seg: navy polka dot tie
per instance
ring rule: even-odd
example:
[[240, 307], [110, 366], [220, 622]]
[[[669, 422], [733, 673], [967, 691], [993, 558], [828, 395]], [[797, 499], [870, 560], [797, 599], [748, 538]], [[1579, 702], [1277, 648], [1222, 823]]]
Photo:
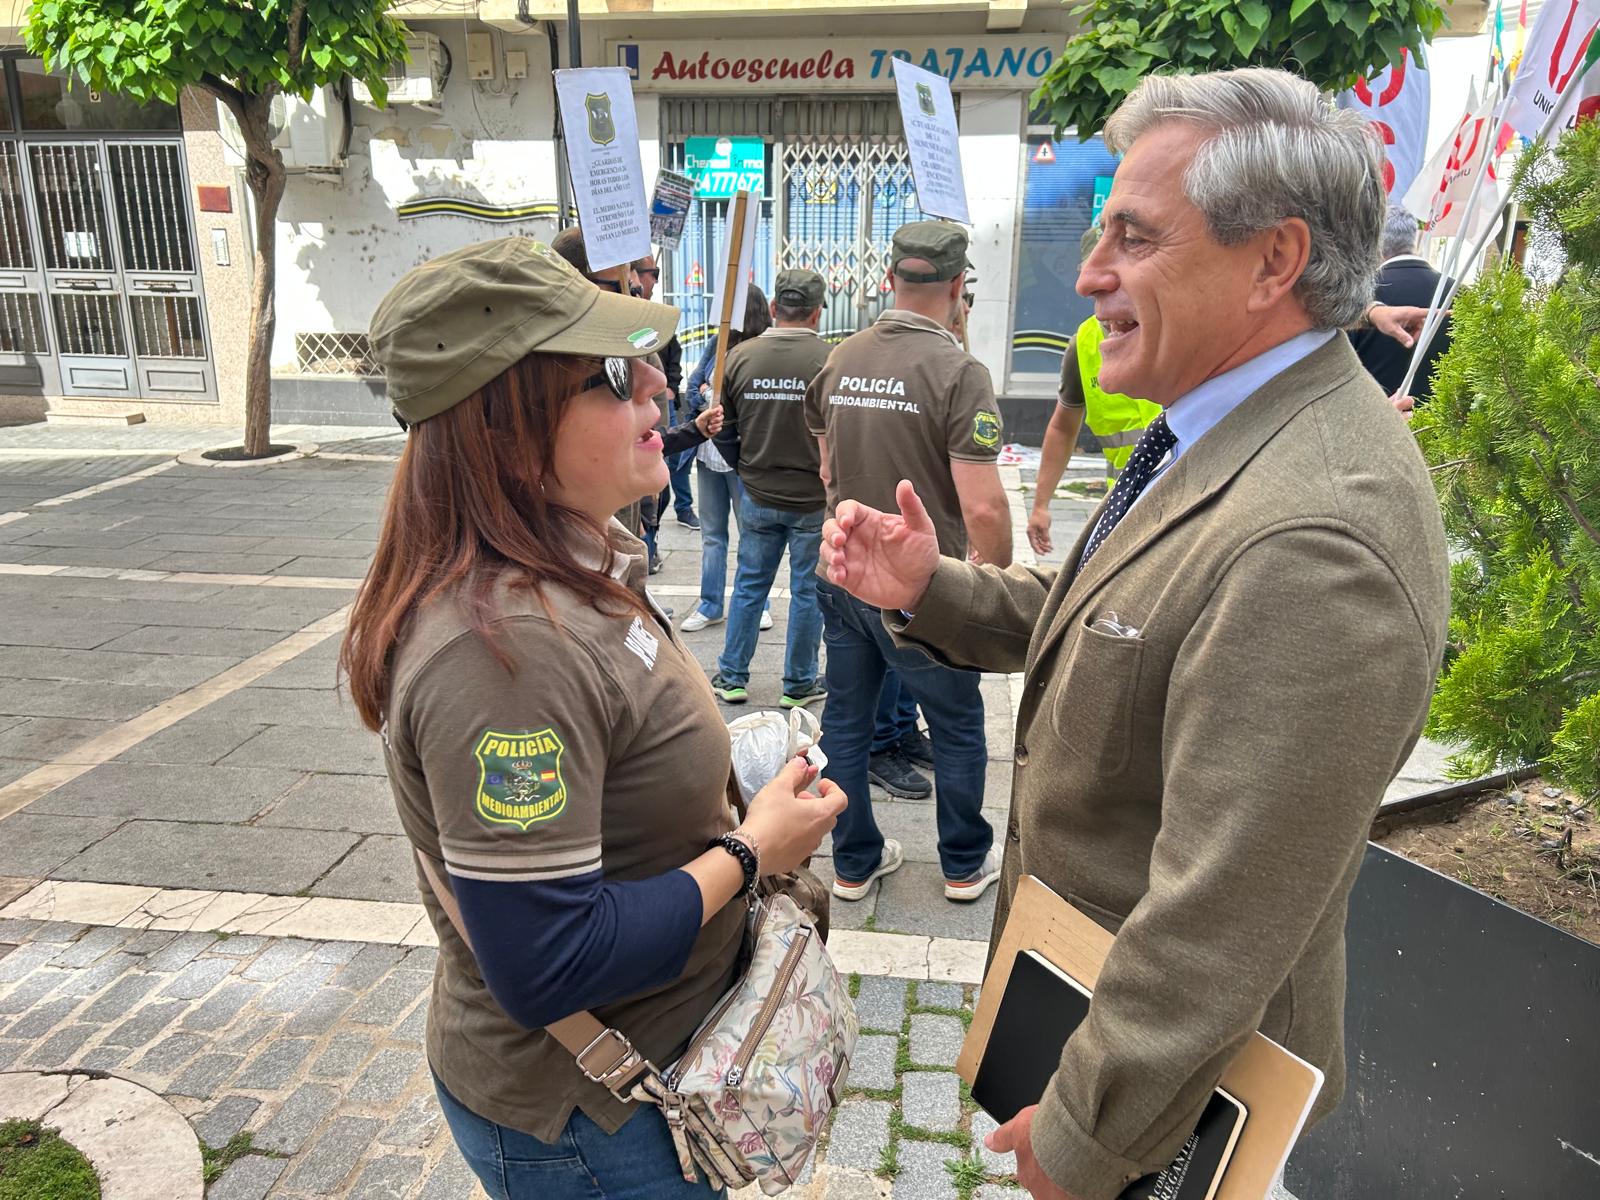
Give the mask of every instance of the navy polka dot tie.
[[1163, 412], [1155, 418], [1142, 435], [1110, 494], [1105, 508], [1084, 550], [1079, 566], [1080, 571], [1129, 510], [1150, 481], [1154, 473], [1169, 451], [1176, 445], [1177, 439], [1168, 426], [1166, 416]]

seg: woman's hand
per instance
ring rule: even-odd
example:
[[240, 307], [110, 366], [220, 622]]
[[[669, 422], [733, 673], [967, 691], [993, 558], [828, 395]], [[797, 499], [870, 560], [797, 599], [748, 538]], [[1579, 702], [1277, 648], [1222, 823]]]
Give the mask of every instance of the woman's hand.
[[701, 433], [708, 439], [717, 435], [722, 429], [724, 422], [724, 408], [719, 404], [707, 409], [694, 419], [694, 423]]
[[739, 830], [757, 843], [763, 875], [779, 875], [795, 870], [815, 851], [823, 835], [829, 832], [846, 805], [846, 795], [831, 781], [821, 781], [815, 795], [805, 790], [816, 779], [817, 771], [800, 755], [790, 760], [775, 778], [752, 798], [746, 818]]

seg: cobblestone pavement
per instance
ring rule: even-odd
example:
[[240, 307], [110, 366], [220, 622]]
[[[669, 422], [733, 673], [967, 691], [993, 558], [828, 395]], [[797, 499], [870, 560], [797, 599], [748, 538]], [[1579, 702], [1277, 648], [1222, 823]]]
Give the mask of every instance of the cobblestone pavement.
[[[0, 1071], [75, 1068], [120, 1074], [166, 1095], [215, 1153], [212, 1200], [324, 1196], [451, 1200], [476, 1191], [440, 1126], [419, 1044], [434, 953], [374, 736], [359, 726], [335, 687], [336, 634], [370, 555], [399, 437], [390, 429], [274, 429], [274, 441], [317, 441], [328, 456], [261, 467], [209, 468], [175, 464], [173, 453], [228, 440], [214, 427], [135, 426], [124, 431], [24, 425], [0, 430], [0, 893], [0, 945]], [[858, 985], [865, 1033], [847, 1099], [802, 1198], [1009, 1196], [1006, 1162], [971, 1153], [984, 1128], [952, 1071], [994, 903], [959, 906], [942, 899], [931, 804], [874, 796], [881, 826], [906, 846], [908, 864], [859, 904], [836, 903], [833, 922], [864, 964]], [[994, 675], [982, 683], [990, 759], [984, 814], [1001, 830], [1008, 816], [1014, 680]], [[660, 535], [665, 568], [651, 586], [681, 620], [699, 596], [699, 534], [668, 516]], [[752, 668], [752, 707], [777, 705], [787, 612], [782, 573], [770, 632], [762, 634]], [[1090, 505], [1064, 496], [1053, 503], [1057, 548], [1070, 544]], [[708, 673], [723, 643], [720, 623], [686, 638]], [[1019, 529], [1026, 513], [1022, 477], [1009, 470]], [[814, 865], [829, 874], [826, 843]]]

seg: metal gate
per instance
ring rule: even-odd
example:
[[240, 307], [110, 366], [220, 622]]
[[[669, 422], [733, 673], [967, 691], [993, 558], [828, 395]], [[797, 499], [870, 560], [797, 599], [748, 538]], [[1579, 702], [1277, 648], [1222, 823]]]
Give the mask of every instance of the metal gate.
[[54, 141], [0, 141], [0, 381], [71, 395], [204, 401], [216, 399], [215, 372], [209, 356], [181, 142], [129, 139]]
[[0, 140], [0, 390], [46, 390], [46, 372], [54, 369], [46, 360], [51, 350], [42, 303], [44, 286], [31, 228], [22, 168], [16, 142]]
[[888, 278], [890, 241], [899, 225], [921, 219], [904, 140], [864, 141], [846, 144], [824, 140], [781, 144], [774, 158], [784, 197], [779, 267], [805, 267], [819, 272], [828, 284], [822, 328], [826, 337], [841, 338], [867, 325], [891, 302]]
[[[727, 101], [693, 100], [663, 102], [663, 136], [669, 168], [683, 170], [685, 137], [696, 134], [761, 136], [769, 142], [768, 177], [756, 244], [755, 279], [765, 290], [778, 269], [803, 266], [817, 271], [828, 283], [821, 332], [831, 340], [839, 341], [869, 324], [890, 301], [887, 280], [890, 239], [900, 224], [921, 219], [896, 103], [892, 96], [817, 100]], [[707, 335], [715, 270], [728, 201], [696, 201], [678, 251], [662, 263], [666, 300], [684, 309], [683, 338], [689, 361]]]

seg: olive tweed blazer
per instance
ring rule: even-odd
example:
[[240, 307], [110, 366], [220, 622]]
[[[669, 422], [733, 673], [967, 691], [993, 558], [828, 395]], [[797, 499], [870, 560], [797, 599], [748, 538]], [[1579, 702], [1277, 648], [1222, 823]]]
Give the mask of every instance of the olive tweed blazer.
[[[1082, 1200], [1110, 1200], [1127, 1181], [1167, 1165], [1188, 1135], [1224, 1067], [1257, 1028], [1327, 1073], [1315, 1116], [1330, 1112], [1342, 1094], [1346, 906], [1376, 806], [1417, 741], [1442, 655], [1448, 612], [1448, 565], [1441, 518], [1424, 462], [1403, 419], [1390, 407], [1341, 334], [1250, 395], [1158, 477], [1082, 571], [979, 567], [944, 558], [915, 617], [885, 616], [891, 632], [953, 666], [1024, 674], [997, 935], [1020, 874], [1031, 873], [1116, 934], [1086, 1022], [1071, 1038], [1033, 1125], [1033, 1148], [1052, 1179]], [[1137, 636], [1116, 636], [1090, 626], [1111, 613]], [[1093, 519], [1066, 560], [1077, 563]]]

